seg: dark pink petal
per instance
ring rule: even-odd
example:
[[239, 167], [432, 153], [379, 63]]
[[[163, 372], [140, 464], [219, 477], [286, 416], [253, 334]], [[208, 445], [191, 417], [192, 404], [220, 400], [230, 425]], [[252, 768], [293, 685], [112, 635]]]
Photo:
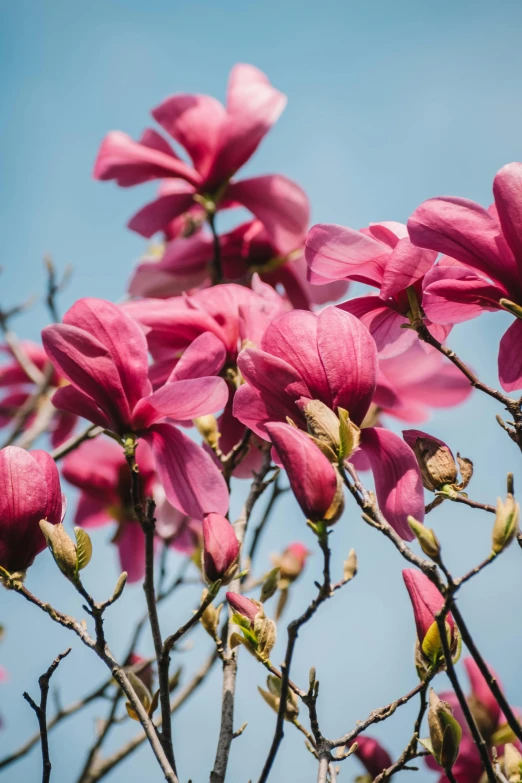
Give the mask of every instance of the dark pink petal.
[[101, 437], [84, 443], [65, 457], [62, 468], [62, 475], [69, 483], [108, 506], [114, 506], [119, 502], [118, 493], [118, 487], [120, 471], [125, 466], [123, 452], [123, 447], [119, 446], [112, 438]]
[[476, 317], [486, 310], [494, 310], [499, 309], [498, 303], [500, 298], [508, 296], [507, 291], [502, 287], [490, 283], [483, 277], [464, 267], [443, 267], [439, 265], [430, 271], [426, 276], [423, 283], [424, 287], [422, 300], [423, 308], [430, 319], [439, 324], [456, 324]]
[[179, 421], [189, 420], [208, 414], [216, 412], [224, 407], [228, 399], [228, 388], [223, 378], [211, 377], [203, 377], [169, 382], [138, 403], [134, 409], [132, 423], [135, 431], [148, 427], [159, 420], [168, 416]]
[[226, 360], [226, 350], [222, 341], [211, 332], [204, 332], [195, 339], [185, 351], [169, 377], [169, 382], [191, 378], [216, 375], [221, 371]]
[[379, 296], [372, 295], [355, 298], [337, 306], [342, 311], [353, 314], [360, 320], [370, 333], [374, 340], [381, 359], [389, 358], [401, 354], [411, 346], [417, 339], [415, 332], [410, 329], [406, 329], [402, 326], [408, 323], [408, 319], [398, 313], [391, 307], [382, 301]]
[[359, 735], [350, 745], [357, 743], [358, 747], [354, 754], [362, 763], [373, 778], [378, 776], [384, 770], [392, 765], [392, 760], [389, 754], [376, 739], [363, 735]]
[[77, 503], [75, 515], [75, 524], [87, 528], [96, 528], [115, 522], [114, 518], [110, 515], [108, 506], [106, 502], [91, 496], [85, 492], [82, 492]]
[[226, 118], [226, 113], [222, 104], [211, 96], [201, 95], [179, 94], [168, 98], [152, 111], [152, 115], [156, 120], [189, 154], [197, 170], [205, 177], [208, 172], [214, 158], [221, 127]]
[[131, 296], [137, 296], [165, 298], [179, 294], [186, 290], [201, 284], [208, 276], [208, 264], [212, 256], [212, 239], [202, 232], [198, 232], [192, 236], [185, 238], [178, 238], [168, 243], [161, 260], [145, 260], [137, 266], [129, 283], [128, 291]]
[[369, 460], [374, 477], [377, 497], [381, 509], [386, 519], [399, 535], [406, 540], [412, 540], [414, 536], [407, 523], [407, 516], [411, 515], [422, 522], [424, 515], [424, 494], [421, 476], [414, 453], [398, 435], [382, 428], [374, 427], [361, 430], [361, 448]]
[[159, 477], [164, 487], [167, 498], [174, 506], [193, 518], [202, 519], [206, 513], [213, 511], [225, 515], [228, 509], [229, 497], [225, 481], [209, 455], [193, 441], [174, 426], [165, 423], [154, 425], [141, 436], [151, 447]]
[[148, 354], [146, 338], [138, 324], [117, 306], [103, 299], [85, 298], [79, 300], [68, 310], [63, 319], [64, 324], [76, 327], [87, 332], [107, 348], [119, 374], [131, 410], [141, 398], [150, 394], [151, 388], [148, 378]]
[[56, 324], [44, 328], [42, 332], [43, 344], [50, 358], [63, 375], [77, 388], [90, 397], [104, 412], [118, 428], [130, 421], [130, 408], [120, 376], [108, 348], [87, 332], [77, 327], [64, 324]]
[[261, 345], [263, 336], [270, 325], [277, 317], [287, 310], [287, 303], [271, 286], [263, 282], [256, 273], [252, 278], [251, 285], [252, 291], [247, 301], [238, 302], [239, 328], [239, 338], [241, 343], [246, 340], [259, 346]]
[[[316, 314], [300, 310], [295, 310], [280, 316], [268, 327], [263, 336], [261, 343], [262, 350], [288, 363], [304, 381], [309, 390], [309, 395], [330, 404], [331, 394], [325, 370], [319, 350], [318, 343], [318, 333], [319, 319]], [[336, 342], [336, 346], [342, 342], [340, 337]]]
[[362, 229], [363, 233], [374, 238], [383, 243], [392, 249], [396, 247], [400, 241], [408, 236], [407, 225], [394, 221], [382, 221], [378, 223], [370, 223], [366, 229]]
[[[440, 592], [424, 573], [418, 570], [412, 569], [404, 569], [402, 573], [405, 585], [408, 591], [412, 604], [419, 643], [422, 645], [426, 634], [435, 621], [435, 616], [443, 607], [444, 603], [444, 599]], [[448, 622], [451, 615], [448, 615]]]
[[193, 202], [193, 196], [195, 191], [189, 186], [181, 192], [161, 195], [137, 212], [128, 222], [128, 227], [142, 236], [146, 238], [151, 238], [155, 233], [165, 230], [168, 225], [172, 220], [190, 209]]
[[498, 216], [504, 236], [508, 243], [515, 257], [520, 275], [522, 271], [522, 163], [516, 162], [504, 166], [495, 177], [493, 185], [493, 190]]
[[58, 447], [64, 443], [72, 434], [79, 418], [75, 415], [65, 411], [58, 411], [53, 419], [51, 433], [51, 444], [53, 449]]
[[375, 390], [377, 375], [377, 353], [375, 343], [365, 326], [354, 316], [335, 307], [328, 307], [320, 313], [318, 318], [317, 341], [320, 355], [329, 385], [333, 410], [339, 406], [348, 410], [351, 419], [357, 424], [361, 423], [369, 407]]
[[516, 319], [514, 323], [507, 329], [500, 342], [498, 360], [498, 369], [500, 382], [504, 390], [510, 392], [516, 390], [522, 389], [522, 320]]
[[281, 175], [265, 175], [236, 182], [230, 185], [227, 192], [228, 197], [240, 203], [256, 216], [264, 225], [268, 235], [283, 255], [299, 248], [305, 238], [309, 217], [309, 203], [306, 194], [296, 183]]
[[434, 264], [437, 256], [436, 251], [427, 250], [414, 246], [408, 237], [398, 242], [387, 262], [380, 292], [380, 298], [386, 299], [399, 293], [422, 278]]
[[264, 439], [268, 439], [264, 425], [268, 422], [273, 421], [285, 421], [286, 418], [281, 411], [281, 406], [277, 398], [272, 397], [268, 398], [248, 384], [244, 384], [235, 392], [233, 400], [233, 417], [250, 429], [259, 437]]
[[238, 558], [240, 547], [232, 525], [226, 518], [219, 514], [211, 513], [205, 515], [203, 521], [203, 560], [206, 579], [210, 582], [214, 582], [225, 577], [227, 572]]
[[[493, 727], [497, 725], [501, 716], [501, 710], [499, 705], [489, 688], [485, 679], [479, 669], [473, 658], [467, 656], [463, 661], [468, 677], [470, 681], [473, 695], [487, 710], [491, 718]], [[496, 673], [488, 666], [490, 672], [496, 681], [497, 685], [502, 689], [502, 686]]]
[[240, 614], [247, 618], [252, 623], [254, 622], [255, 618], [259, 611], [259, 607], [251, 600], [239, 594], [231, 592], [227, 592], [226, 595], [227, 600], [233, 612]]
[[120, 564], [122, 571], [127, 571], [129, 583], [140, 581], [143, 577], [145, 572], [145, 536], [138, 522], [134, 520], [128, 520], [122, 524], [116, 538], [116, 544], [118, 548]]
[[254, 66], [239, 63], [232, 69], [229, 79], [227, 96], [226, 119], [220, 123], [219, 134], [216, 145], [216, 155], [210, 168], [206, 173], [206, 178], [209, 188], [218, 186], [228, 179], [249, 160], [266, 134], [279, 117], [286, 104], [286, 97], [272, 86], [265, 75]]
[[502, 235], [498, 221], [486, 210], [476, 203], [466, 199], [450, 197], [442, 197], [427, 200], [417, 208], [408, 221], [408, 230], [413, 244], [446, 254], [480, 272], [484, 273], [495, 282], [502, 282], [509, 287], [515, 282], [518, 289], [518, 280], [517, 269], [513, 256]]
[[47, 494], [45, 505], [42, 511], [42, 518], [46, 519], [53, 524], [59, 524], [62, 520], [63, 500], [58, 469], [54, 460], [48, 452], [41, 450], [34, 450], [30, 452], [31, 456], [38, 464], [43, 473], [46, 486]]
[[93, 423], [106, 429], [111, 429], [114, 425], [112, 421], [98, 406], [95, 401], [71, 385], [67, 385], [56, 390], [51, 399], [52, 404], [60, 411], [64, 411], [70, 414], [84, 418]]
[[290, 425], [282, 423], [271, 423], [266, 425], [266, 429], [287, 474], [293, 492], [306, 518], [315, 521], [323, 520], [331, 506], [337, 490], [337, 478], [335, 470], [332, 465], [306, 433]]
[[[104, 180], [115, 179], [120, 186], [127, 187], [143, 183], [154, 179], [172, 177], [180, 177], [195, 185], [201, 181], [197, 172], [175, 156], [171, 149], [168, 154], [164, 148], [160, 150], [157, 143], [153, 146], [133, 141], [127, 134], [117, 131], [112, 131], [106, 136], [101, 145], [95, 164], [93, 175], [95, 179]], [[145, 136], [145, 142], [150, 140]]]
[[[386, 264], [391, 251], [386, 245], [368, 235], [356, 230], [333, 224], [316, 224], [310, 231], [306, 240], [305, 251], [305, 258], [311, 273], [310, 280], [319, 284], [326, 278], [333, 280], [349, 279], [374, 285], [379, 287], [382, 281]], [[318, 280], [313, 279], [315, 274], [319, 275]]]

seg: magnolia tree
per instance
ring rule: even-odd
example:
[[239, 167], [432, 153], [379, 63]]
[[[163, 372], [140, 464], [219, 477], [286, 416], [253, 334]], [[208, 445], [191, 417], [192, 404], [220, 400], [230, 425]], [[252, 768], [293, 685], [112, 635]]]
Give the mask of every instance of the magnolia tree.
[[[240, 171], [280, 115], [287, 100], [256, 67], [237, 64], [230, 76], [226, 106], [206, 95], [172, 95], [151, 112], [164, 133], [147, 128], [138, 142], [120, 131], [106, 135], [94, 166], [94, 177], [128, 187], [158, 179], [158, 196], [130, 219], [129, 227], [146, 238], [162, 237], [134, 271], [123, 303], [83, 297], [59, 319], [56, 300], [62, 284], [49, 264], [48, 303], [53, 322], [43, 330], [40, 345], [18, 340], [9, 323], [20, 307], [2, 313], [4, 363], [0, 372], [0, 422], [8, 434], [0, 454], [0, 577], [4, 588], [20, 595], [20, 613], [42, 612], [86, 646], [107, 668], [106, 680], [54, 715], [46, 708], [50, 679], [68, 650], [59, 654], [39, 679], [40, 697], [25, 696], [38, 718], [39, 732], [0, 761], [3, 770], [40, 742], [44, 783], [52, 776], [48, 735], [54, 726], [98, 699], [110, 701], [91, 745], [88, 738], [79, 783], [100, 781], [140, 745], [150, 745], [150, 770], [171, 783], [188, 780], [192, 773], [179, 765], [171, 720], [215, 665], [222, 668], [221, 721], [210, 782], [225, 781], [234, 739], [243, 731], [234, 722], [237, 668], [243, 656], [253, 656], [259, 669], [260, 693], [275, 714], [263, 767], [247, 771], [252, 780], [268, 781], [286, 731], [300, 731], [316, 765], [318, 783], [336, 782], [344, 760], [353, 754], [365, 768], [364, 781], [384, 781], [415, 764], [439, 771], [439, 781], [516, 783], [522, 780], [522, 723], [478, 647], [456, 601], [457, 594], [517, 538], [519, 510], [510, 473], [504, 497], [489, 506], [467, 497], [474, 465], [432, 434], [415, 428], [431, 410], [463, 404], [473, 388], [498, 402], [498, 424], [522, 452], [522, 399], [511, 395], [522, 389], [522, 163], [509, 163], [494, 177], [494, 205], [486, 208], [460, 197], [433, 198], [418, 207], [406, 225], [389, 221], [358, 230], [326, 223], [308, 229], [309, 204], [300, 186], [278, 174], [241, 179]], [[301, 627], [312, 622], [326, 601], [339, 601], [357, 572], [357, 554], [349, 552], [341, 581], [334, 580], [343, 559], [334, 542], [346, 505], [404, 558], [404, 597], [412, 602], [412, 689], [368, 714], [338, 737], [326, 736], [319, 718], [321, 703], [315, 667], [306, 682], [293, 680], [292, 663]], [[276, 508], [283, 474], [315, 539], [324, 574], [312, 602], [288, 622], [285, 611], [288, 593], [305, 568], [309, 548], [296, 541], [277, 556], [268, 574], [255, 563], [259, 540]], [[463, 504], [491, 517], [491, 540], [485, 543], [486, 558], [463, 576], [449, 572], [435, 532], [425, 524], [425, 516], [442, 503], [454, 512]], [[514, 319], [501, 341], [498, 359], [499, 389], [488, 387], [445, 343], [453, 326], [486, 310], [506, 310]], [[91, 529], [114, 521], [122, 572], [110, 597], [90, 592]], [[198, 607], [186, 606], [186, 622], [177, 629], [158, 622], [158, 608], [184, 581], [167, 573], [166, 551], [176, 549], [203, 589]], [[89, 622], [68, 615], [30, 590], [33, 562], [48, 547], [64, 589], [79, 592]], [[143, 582], [148, 612], [130, 633], [128, 652], [118, 659], [112, 650], [110, 618], [127, 582]], [[400, 755], [392, 755], [372, 737], [372, 726], [389, 718], [411, 699], [419, 704], [409, 740]], [[211, 656], [181, 683], [170, 667], [171, 656], [199, 623], [210, 638]], [[121, 720], [138, 721], [136, 736], [112, 753], [105, 752], [106, 737]], [[216, 230], [218, 212], [244, 206], [252, 217], [223, 235]], [[230, 493], [243, 484], [246, 500], [238, 518], [229, 518]], [[155, 647], [152, 659], [139, 654], [140, 634], [148, 626]], [[253, 510], [266, 491], [269, 501], [258, 527], [248, 529]], [[66, 512], [61, 488], [68, 483], [79, 490], [77, 505]], [[383, 414], [406, 423], [402, 438], [384, 426]], [[378, 290], [347, 299], [351, 280]], [[462, 648], [471, 690], [467, 692], [456, 663]], [[282, 664], [271, 657], [278, 633], [286, 649]], [[439, 673], [446, 672], [454, 690], [437, 694]]]

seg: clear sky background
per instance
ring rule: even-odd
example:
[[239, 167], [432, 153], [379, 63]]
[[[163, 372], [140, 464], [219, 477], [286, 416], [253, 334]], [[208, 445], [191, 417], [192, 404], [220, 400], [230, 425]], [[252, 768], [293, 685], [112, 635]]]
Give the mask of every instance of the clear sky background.
[[[261, 68], [290, 99], [284, 114], [246, 169], [246, 173], [282, 172], [298, 181], [310, 195], [314, 219], [360, 227], [371, 221], [404, 220], [424, 198], [442, 194], [462, 195], [489, 204], [493, 174], [505, 163], [521, 159], [522, 5], [516, 0], [358, 2], [326, 0], [259, 1], [93, 0], [85, 4], [68, 0], [0, 1], [0, 145], [1, 305], [7, 307], [44, 288], [43, 253], [51, 253], [59, 267], [74, 264], [74, 276], [61, 302], [62, 309], [81, 296], [122, 297], [133, 262], [144, 250], [144, 241], [124, 228], [128, 217], [152, 195], [153, 185], [126, 190], [92, 181], [91, 172], [99, 142], [109, 129], [122, 129], [136, 137], [149, 122], [148, 111], [171, 92], [203, 92], [224, 99], [227, 74], [236, 61], [250, 62]], [[361, 574], [326, 606], [300, 636], [294, 671], [296, 682], [305, 683], [309, 666], [316, 665], [321, 684], [319, 711], [323, 731], [330, 736], [340, 736], [376, 707], [403, 694], [417, 683], [413, 662], [414, 627], [400, 572], [404, 563], [389, 543], [362, 523], [350, 504], [332, 538], [336, 576], [350, 547], [357, 549]], [[36, 719], [21, 695], [24, 689], [36, 696], [38, 677], [69, 642], [75, 648], [54, 679], [64, 705], [106, 677], [104, 669], [82, 645], [16, 596], [0, 593], [0, 621], [8, 627], [0, 658], [10, 672], [10, 682], [0, 688], [0, 708], [6, 725], [0, 733], [1, 756], [36, 730]], [[516, 545], [463, 592], [459, 602], [481, 649], [500, 675], [514, 704], [522, 704], [520, 673], [522, 554]], [[477, 395], [464, 407], [436, 415], [426, 427], [476, 463], [469, 496], [490, 503], [504, 491], [505, 473], [512, 469], [521, 484], [520, 455], [495, 422], [498, 405]], [[272, 736], [275, 718], [255, 690], [264, 680], [262, 668], [241, 651], [236, 725], [250, 721], [242, 737], [234, 742], [230, 766], [231, 783], [257, 779]], [[219, 720], [219, 671], [173, 721], [181, 780], [206, 781], [213, 761]], [[488, 554], [491, 517], [447, 504], [428, 518], [442, 540], [449, 566], [462, 574]], [[509, 318], [495, 313], [455, 329], [449, 342], [486, 380], [497, 385], [496, 351]], [[50, 735], [54, 783], [75, 781], [100, 710], [90, 710]], [[260, 567], [268, 567], [270, 553], [299, 538], [314, 545], [297, 506], [285, 495], [260, 550]], [[81, 606], [46, 554], [40, 556], [29, 574], [28, 585], [36, 594], [81, 617]], [[297, 733], [288, 727], [272, 780], [315, 780], [316, 766]], [[95, 555], [84, 581], [99, 599], [109, 596], [118, 574], [114, 550], [104, 545], [111, 532], [106, 528], [95, 535]], [[130, 619], [143, 611], [142, 589], [130, 586], [108, 618], [108, 637], [117, 654], [126, 647]], [[396, 756], [409, 740], [416, 706], [406, 707], [374, 732]], [[146, 746], [107, 778], [112, 783], [162, 780]], [[173, 630], [187, 618], [199, 592], [186, 587], [161, 614], [164, 629]], [[38, 747], [24, 761], [0, 774], [0, 780], [39, 781], [41, 764]], [[304, 609], [322, 566], [316, 555], [288, 609], [288, 619]], [[193, 635], [194, 652], [176, 654], [173, 665], [183, 665], [185, 681], [209, 648], [201, 631]], [[36, 340], [47, 316], [39, 305], [16, 325], [20, 334]], [[109, 747], [113, 749], [136, 730], [136, 724], [119, 726]], [[340, 781], [351, 780], [362, 770], [354, 759], [344, 762]], [[272, 659], [278, 663], [284, 654], [283, 632]], [[415, 780], [434, 780], [423, 768]]]

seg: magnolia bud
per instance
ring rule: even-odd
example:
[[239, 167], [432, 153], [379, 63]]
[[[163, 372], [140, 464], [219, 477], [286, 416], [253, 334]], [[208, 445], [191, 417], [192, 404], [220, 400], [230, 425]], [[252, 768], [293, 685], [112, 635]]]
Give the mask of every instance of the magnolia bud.
[[357, 556], [355, 550], [351, 549], [348, 556], [347, 560], [344, 561], [343, 568], [343, 581], [347, 582], [354, 578], [357, 572], [358, 565]]
[[76, 545], [72, 540], [61, 523], [54, 525], [44, 520], [40, 520], [40, 527], [56, 563], [64, 575], [71, 580], [77, 580], [78, 572], [87, 566], [92, 556], [92, 543], [86, 531], [81, 528], [75, 527]]
[[247, 619], [252, 626], [256, 617], [256, 616], [262, 608], [260, 603], [247, 598], [237, 593], [227, 592], [226, 597], [229, 604], [234, 613], [235, 613]]
[[[272, 675], [268, 675], [267, 681], [268, 691], [263, 690], [262, 688], [258, 687], [259, 692], [267, 703], [275, 712], [279, 711], [281, 688], [281, 679]], [[296, 696], [289, 688], [288, 693], [284, 719], [291, 722], [297, 718], [299, 711], [298, 701]]]
[[210, 447], [213, 449], [217, 447], [220, 436], [218, 429], [217, 421], [214, 415], [208, 414], [194, 419], [194, 424], [199, 433]]
[[203, 538], [204, 542], [203, 553], [203, 569], [207, 582], [212, 583], [219, 580], [226, 585], [231, 581], [237, 571], [240, 548], [232, 525], [226, 518], [216, 513], [205, 514], [203, 521]]
[[404, 439], [414, 452], [421, 472], [424, 487], [430, 491], [440, 490], [444, 485], [452, 485], [457, 482], [458, 474], [458, 468], [452, 453], [448, 446], [442, 441], [432, 436], [417, 430], [405, 430], [403, 434]]
[[457, 759], [462, 735], [462, 730], [457, 720], [453, 717], [452, 710], [449, 704], [439, 699], [434, 690], [430, 688], [429, 700], [428, 721], [432, 753], [438, 764], [445, 770], [451, 769]]
[[303, 571], [307, 559], [310, 553], [304, 544], [297, 542], [290, 543], [281, 555], [273, 555], [272, 560], [273, 564], [280, 569], [279, 580], [279, 587], [284, 588], [297, 579]]
[[[435, 585], [420, 571], [413, 569], [407, 569], [402, 572], [404, 581], [412, 603], [418, 639], [418, 655], [432, 667], [438, 666], [443, 653], [442, 644], [435, 616], [443, 609], [444, 599]], [[450, 650], [453, 656], [458, 652], [460, 639], [458, 630], [451, 614], [447, 614], [445, 622]]]
[[270, 599], [274, 595], [278, 588], [280, 573], [279, 567], [275, 567], [269, 572], [264, 581], [261, 589], [260, 600], [262, 603]]
[[438, 561], [440, 554], [440, 544], [433, 530], [426, 527], [411, 516], [408, 516], [407, 520], [410, 528], [416, 537], [420, 545], [423, 552], [429, 557], [435, 561]]
[[504, 773], [510, 783], [520, 783], [522, 780], [522, 755], [516, 747], [512, 744], [506, 744], [504, 748], [504, 756], [503, 761]]
[[257, 656], [264, 662], [268, 661], [271, 652], [275, 644], [276, 638], [276, 627], [275, 623], [264, 615], [264, 612], [257, 614], [254, 624], [254, 631], [257, 642]]
[[212, 603], [207, 606], [200, 619], [201, 622], [205, 630], [212, 638], [216, 638], [220, 614], [223, 604], [221, 604], [216, 608]]
[[340, 421], [334, 412], [320, 400], [310, 400], [302, 403], [302, 408], [307, 424], [308, 431], [312, 436], [332, 449], [334, 456], [338, 454], [340, 446]]
[[512, 541], [518, 529], [519, 519], [519, 505], [510, 493], [504, 502], [499, 498], [497, 499], [496, 516], [492, 534], [492, 552], [496, 555], [503, 551]]

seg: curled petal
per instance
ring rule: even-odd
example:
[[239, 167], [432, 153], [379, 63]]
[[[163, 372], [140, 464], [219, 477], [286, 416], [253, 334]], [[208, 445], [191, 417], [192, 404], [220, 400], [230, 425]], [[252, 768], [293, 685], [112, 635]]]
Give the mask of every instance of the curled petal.
[[504, 390], [510, 392], [516, 390], [522, 389], [522, 320], [517, 318], [514, 323], [510, 326], [503, 336], [500, 343], [498, 359], [498, 369], [500, 381]]
[[181, 421], [190, 420], [210, 413], [214, 413], [224, 407], [228, 399], [228, 388], [223, 378], [211, 377], [205, 377], [168, 382], [148, 397], [140, 400], [133, 413], [133, 430], [140, 430], [147, 427], [163, 418], [168, 417]]
[[362, 232], [334, 224], [316, 224], [310, 231], [306, 240], [305, 256], [310, 272], [310, 281], [321, 285], [325, 278], [332, 280], [350, 279], [379, 287], [382, 281], [387, 260], [391, 251], [385, 244]]

